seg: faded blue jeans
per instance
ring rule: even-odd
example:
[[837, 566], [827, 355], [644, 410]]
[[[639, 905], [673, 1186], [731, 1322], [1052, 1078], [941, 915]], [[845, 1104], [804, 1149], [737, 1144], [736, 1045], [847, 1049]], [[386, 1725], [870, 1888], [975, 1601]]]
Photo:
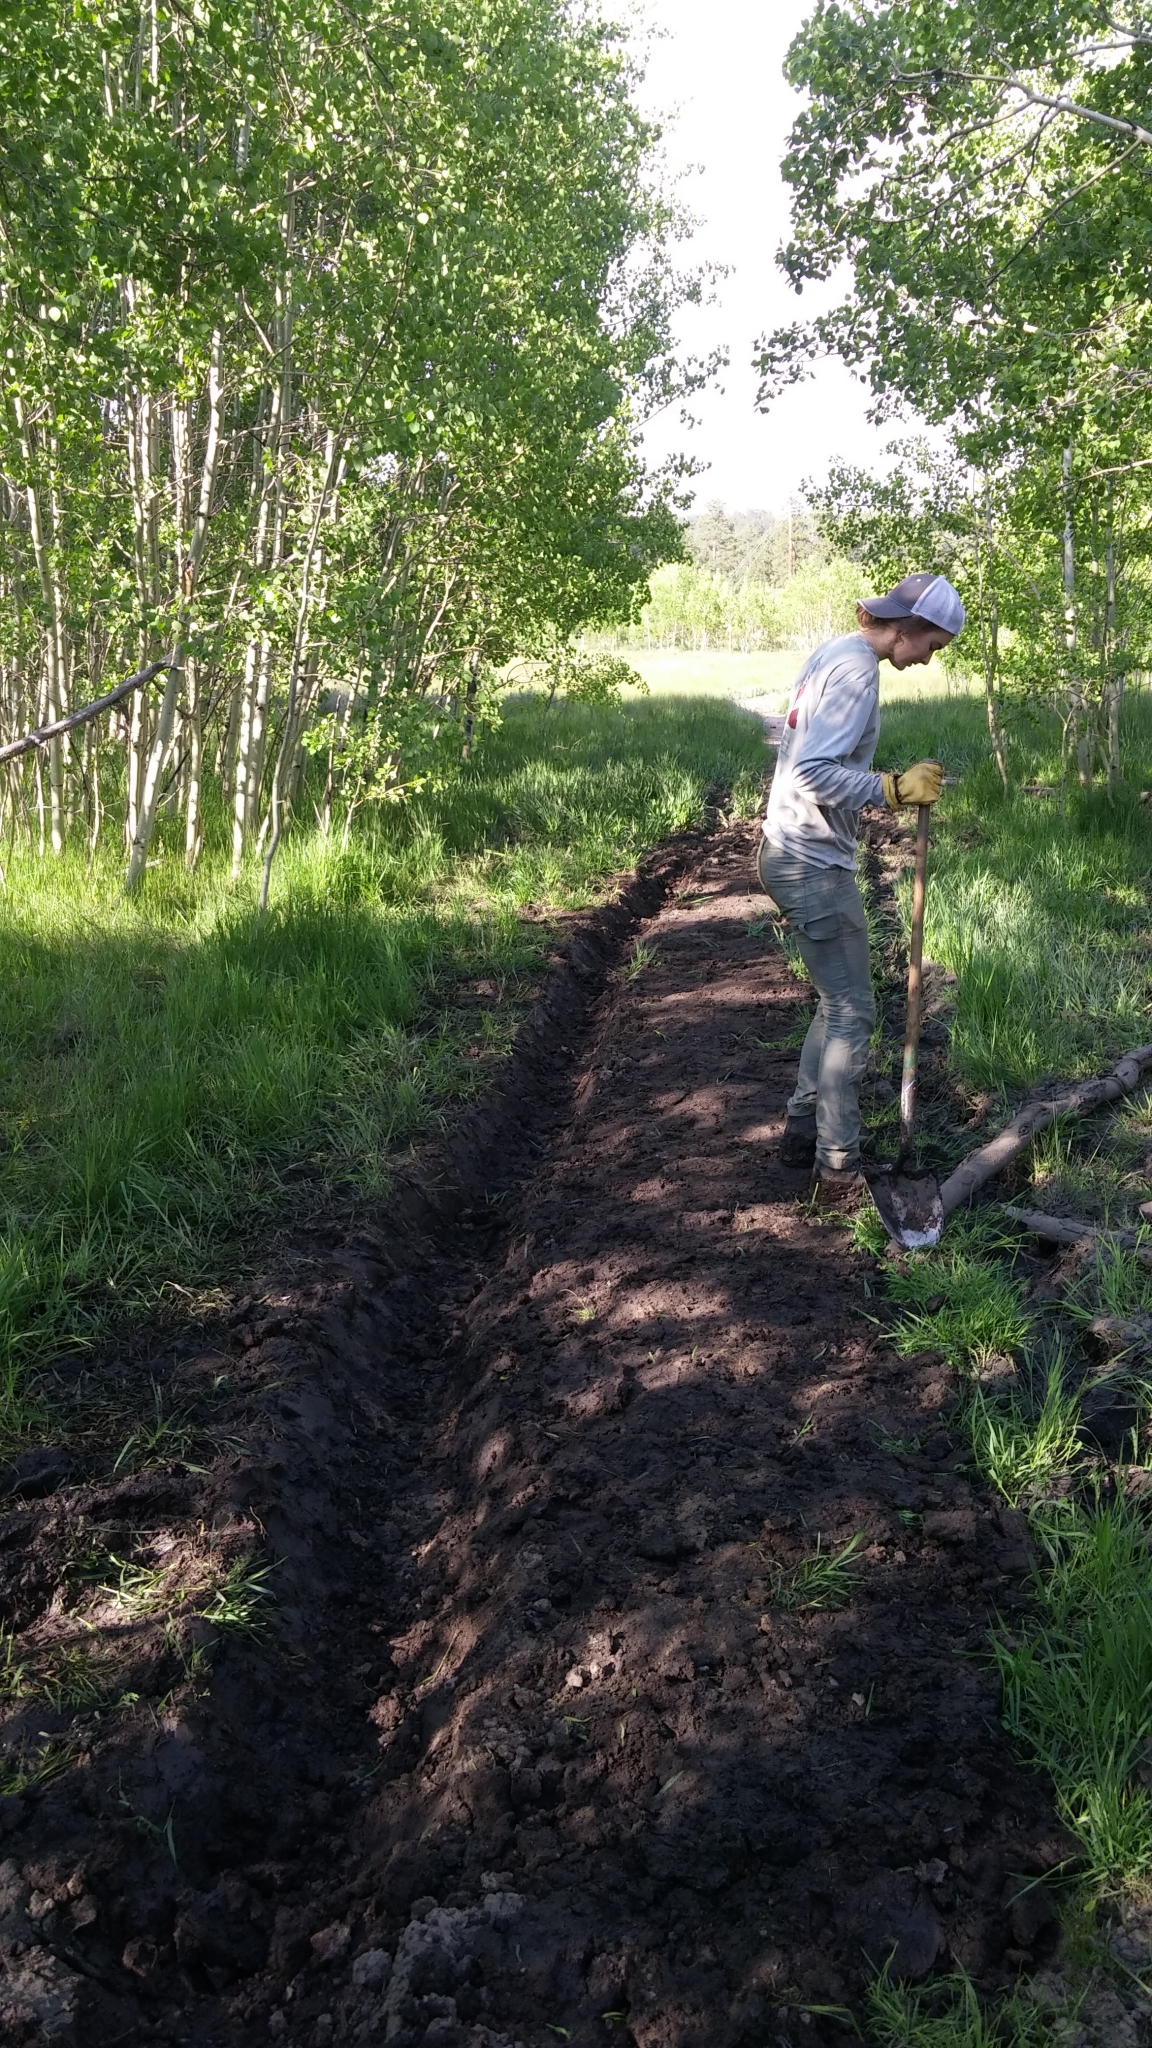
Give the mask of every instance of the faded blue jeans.
[[762, 837], [758, 863], [761, 882], [787, 922], [820, 1000], [802, 1047], [796, 1090], [786, 1106], [789, 1116], [816, 1116], [817, 1163], [838, 1170], [856, 1165], [860, 1155], [859, 1093], [875, 1019], [875, 1005], [871, 986], [866, 918], [855, 876], [849, 869], [809, 864], [777, 850]]

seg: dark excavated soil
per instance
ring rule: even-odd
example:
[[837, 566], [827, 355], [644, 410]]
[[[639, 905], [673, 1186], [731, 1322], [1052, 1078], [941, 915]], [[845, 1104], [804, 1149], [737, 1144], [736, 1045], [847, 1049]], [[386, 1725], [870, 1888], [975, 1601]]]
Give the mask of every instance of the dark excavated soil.
[[[771, 942], [753, 872], [754, 828], [738, 825], [663, 848], [623, 898], [578, 927], [522, 1032], [507, 1084], [440, 1155], [417, 1163], [395, 1210], [349, 1243], [304, 1246], [296, 1275], [205, 1333], [200, 1350], [151, 1362], [175, 1394], [217, 1385], [222, 1446], [209, 1464], [65, 1486], [0, 1518], [5, 1622], [41, 1645], [78, 1602], [75, 1561], [93, 1552], [154, 1565], [193, 1555], [274, 1557], [272, 1623], [257, 1638], [201, 1625], [199, 1664], [151, 1618], [111, 1609], [140, 1699], [84, 1723], [62, 1776], [0, 1807], [0, 1939], [8, 1973], [0, 2027], [13, 2042], [441, 2044], [441, 2048], [743, 2048], [849, 2039], [842, 2021], [803, 2008], [854, 2005], [872, 1964], [915, 1979], [958, 1962], [989, 1989], [1042, 1953], [1048, 1928], [1027, 1882], [1068, 1855], [1044, 1787], [1010, 1759], [982, 1646], [991, 1612], [1015, 1600], [1027, 1566], [1024, 1527], [973, 1483], [946, 1428], [953, 1389], [935, 1357], [898, 1359], [869, 1315], [871, 1263], [802, 1206], [806, 1177], [774, 1163], [804, 995]], [[860, 1534], [851, 1598], [839, 1609], [786, 1608], [779, 1574]], [[9, 1742], [58, 1725], [42, 1700], [8, 1706]]]

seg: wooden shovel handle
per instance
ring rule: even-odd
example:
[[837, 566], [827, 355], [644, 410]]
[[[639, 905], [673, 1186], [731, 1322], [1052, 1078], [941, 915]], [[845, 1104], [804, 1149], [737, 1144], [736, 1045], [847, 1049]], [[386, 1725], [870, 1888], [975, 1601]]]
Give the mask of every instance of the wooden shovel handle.
[[918, 808], [912, 907], [911, 934], [905, 1035], [900, 1102], [901, 1114], [898, 1162], [902, 1162], [911, 1148], [914, 1130], [919, 1040], [921, 1024], [923, 928], [926, 888], [930, 806], [922, 804]]

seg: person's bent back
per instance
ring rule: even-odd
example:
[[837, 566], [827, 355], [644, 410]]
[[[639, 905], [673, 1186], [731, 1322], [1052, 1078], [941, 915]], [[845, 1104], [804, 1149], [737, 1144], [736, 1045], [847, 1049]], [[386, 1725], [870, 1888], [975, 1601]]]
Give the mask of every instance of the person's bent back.
[[758, 869], [765, 889], [787, 920], [820, 999], [803, 1047], [780, 1150], [782, 1164], [815, 1168], [820, 1185], [838, 1201], [857, 1179], [860, 1156], [860, 1086], [876, 1015], [870, 977], [866, 918], [855, 876], [859, 813], [868, 803], [898, 805], [935, 802], [943, 784], [938, 763], [920, 762], [901, 775], [874, 772], [872, 762], [880, 730], [879, 661], [886, 658], [897, 670], [929, 662], [962, 628], [965, 612], [958, 594], [946, 578], [920, 573], [907, 576], [883, 598], [863, 600], [857, 607], [858, 631], [823, 644], [806, 662], [793, 688], [763, 827]]

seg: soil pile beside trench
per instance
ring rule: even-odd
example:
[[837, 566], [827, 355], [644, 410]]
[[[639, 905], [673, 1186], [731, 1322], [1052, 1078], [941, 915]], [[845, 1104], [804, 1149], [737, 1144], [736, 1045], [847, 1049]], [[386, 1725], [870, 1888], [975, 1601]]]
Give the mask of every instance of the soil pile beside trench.
[[[944, 1425], [955, 1392], [937, 1358], [897, 1359], [867, 1314], [870, 1261], [801, 1205], [807, 1178], [773, 1159], [808, 1001], [775, 946], [754, 874], [755, 829], [740, 824], [666, 848], [622, 902], [578, 930], [524, 1031], [507, 1088], [442, 1158], [442, 1193], [413, 1191], [387, 1226], [312, 1252], [297, 1281], [240, 1307], [207, 1349], [166, 1363], [175, 1386], [227, 1370], [235, 1387], [229, 1444], [206, 1473], [172, 1472], [61, 1490], [0, 1522], [9, 1618], [33, 1633], [68, 1607], [66, 1562], [93, 1534], [120, 1557], [168, 1558], [192, 1537], [276, 1557], [271, 1621], [261, 1636], [204, 1634], [204, 1666], [172, 1670], [140, 1621], [138, 1707], [101, 1726], [56, 1783], [0, 1803], [0, 1941], [8, 1972], [2, 2012], [12, 2041], [365, 2044], [433, 2048], [742, 2048], [848, 2038], [829, 2006], [851, 2007], [875, 1966], [916, 1981], [957, 1962], [990, 1989], [1042, 1954], [1049, 1929], [1029, 1882], [1069, 1854], [1043, 1786], [1011, 1761], [982, 1647], [992, 1609], [1012, 1603], [1028, 1567], [1023, 1524], [972, 1482]], [[830, 1605], [801, 1568], [856, 1544]]]

